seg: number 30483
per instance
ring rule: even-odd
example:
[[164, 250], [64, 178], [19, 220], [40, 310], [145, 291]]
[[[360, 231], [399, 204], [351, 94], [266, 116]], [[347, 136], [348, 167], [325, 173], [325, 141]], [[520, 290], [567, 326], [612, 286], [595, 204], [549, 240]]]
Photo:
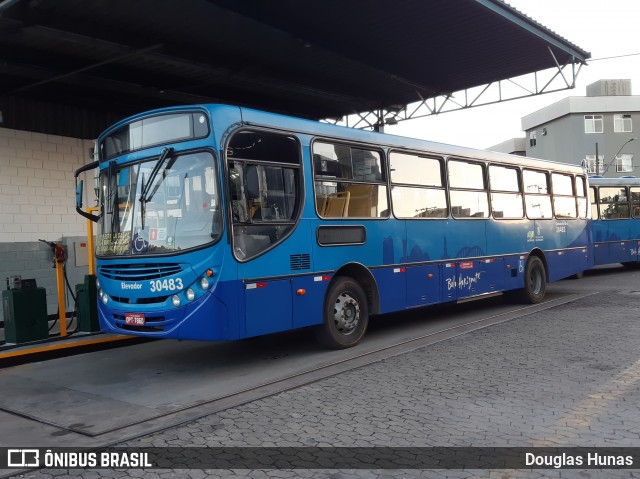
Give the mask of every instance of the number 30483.
[[177, 279], [154, 280], [149, 282], [151, 292], [170, 291], [183, 290], [183, 283], [181, 278], [175, 278]]

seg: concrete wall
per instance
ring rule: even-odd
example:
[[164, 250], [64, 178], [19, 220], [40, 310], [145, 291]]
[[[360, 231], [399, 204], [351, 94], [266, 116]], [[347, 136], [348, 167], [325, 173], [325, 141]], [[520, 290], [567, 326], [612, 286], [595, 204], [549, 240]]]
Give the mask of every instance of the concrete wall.
[[[35, 278], [39, 286], [47, 287], [48, 314], [55, 314], [58, 310], [55, 271], [52, 267], [52, 255], [48, 246], [37, 241], [41, 238], [50, 241], [61, 241], [69, 247], [70, 259], [67, 264], [69, 279], [73, 288], [87, 272], [86, 266], [76, 267], [73, 241], [86, 241], [86, 220], [75, 212], [74, 170], [92, 161], [90, 157], [93, 141], [0, 128], [0, 284], [3, 290], [6, 286], [5, 278], [12, 275], [19, 275], [23, 278]], [[85, 175], [85, 208], [87, 204], [86, 198], [93, 195], [92, 173]], [[69, 299], [67, 309], [73, 309], [73, 302]]]

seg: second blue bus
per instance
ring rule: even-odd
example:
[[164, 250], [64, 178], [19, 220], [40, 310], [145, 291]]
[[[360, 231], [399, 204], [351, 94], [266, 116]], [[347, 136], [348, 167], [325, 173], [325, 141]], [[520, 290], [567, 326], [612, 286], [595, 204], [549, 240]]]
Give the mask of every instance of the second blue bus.
[[629, 177], [611, 178], [589, 177], [592, 219], [593, 223], [593, 252], [595, 265], [621, 263], [628, 267], [640, 267], [640, 178]]

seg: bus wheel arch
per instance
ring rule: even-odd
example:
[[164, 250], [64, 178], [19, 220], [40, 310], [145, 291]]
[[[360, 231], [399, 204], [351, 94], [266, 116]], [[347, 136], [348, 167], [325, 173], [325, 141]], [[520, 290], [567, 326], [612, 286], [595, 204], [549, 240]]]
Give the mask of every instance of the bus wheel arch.
[[334, 279], [338, 276], [346, 276], [352, 278], [361, 285], [367, 297], [370, 314], [379, 314], [379, 291], [375, 279], [369, 269], [358, 263], [350, 263], [341, 267], [334, 275]]
[[549, 282], [549, 270], [546, 257], [543, 251], [537, 248], [532, 250], [529, 254], [529, 259], [533, 256], [535, 256], [539, 258], [542, 262], [544, 267], [546, 281]]
[[327, 347], [334, 349], [342, 349], [354, 346], [360, 342], [367, 329], [370, 315], [379, 310], [376, 285], [373, 277], [363, 265], [347, 265], [336, 272], [327, 289], [323, 306], [323, 323], [315, 328], [315, 334], [320, 343]]
[[539, 304], [544, 298], [546, 290], [546, 284], [549, 280], [547, 263], [544, 254], [539, 250], [533, 250], [529, 255], [525, 266], [524, 277], [524, 286], [520, 292], [519, 296], [522, 301], [529, 304]]

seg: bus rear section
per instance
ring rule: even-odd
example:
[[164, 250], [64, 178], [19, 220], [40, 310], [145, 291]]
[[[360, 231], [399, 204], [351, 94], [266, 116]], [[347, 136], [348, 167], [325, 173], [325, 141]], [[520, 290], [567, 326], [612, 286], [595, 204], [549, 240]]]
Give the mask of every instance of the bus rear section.
[[589, 179], [593, 228], [593, 245], [595, 264], [600, 265], [620, 263], [628, 267], [637, 268], [640, 264], [640, 178], [606, 178], [592, 177]]

